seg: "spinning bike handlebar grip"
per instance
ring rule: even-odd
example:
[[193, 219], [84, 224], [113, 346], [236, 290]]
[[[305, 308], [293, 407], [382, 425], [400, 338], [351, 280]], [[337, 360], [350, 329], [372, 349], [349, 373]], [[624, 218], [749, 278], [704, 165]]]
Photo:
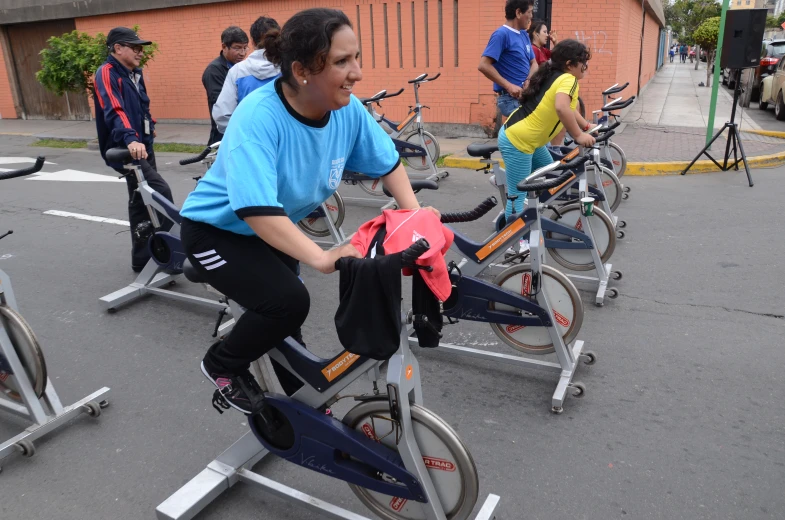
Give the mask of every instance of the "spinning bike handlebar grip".
[[628, 82], [623, 85], [612, 87], [608, 89], [603, 92], [603, 95], [608, 95], [618, 93], [622, 91], [628, 86], [629, 86], [629, 82]]
[[[547, 179], [542, 180], [541, 178], [520, 182], [517, 187], [520, 191], [535, 192], [539, 192], [559, 186], [573, 177], [573, 173], [568, 170], [557, 178]], [[571, 162], [564, 165], [565, 169], [576, 163], [576, 162], [581, 163], [586, 161], [589, 158], [585, 156], [577, 160]]]
[[612, 136], [615, 134], [615, 131], [611, 129], [602, 133], [599, 137], [595, 138], [595, 144], [598, 144], [606, 141]]
[[432, 77], [428, 77], [426, 76], [425, 80], [428, 81], [432, 81], [437, 79], [440, 77], [441, 73], [437, 73], [437, 75]]
[[600, 130], [600, 133], [604, 133], [603, 134], [616, 129], [617, 127], [621, 125], [621, 121], [617, 121], [612, 124]]
[[468, 222], [477, 220], [486, 214], [498, 204], [496, 197], [490, 196], [482, 202], [475, 208], [469, 211], [463, 212], [446, 213], [441, 215], [441, 223], [449, 223]]
[[385, 99], [398, 96], [403, 93], [405, 89], [403, 88], [400, 89], [400, 90], [395, 93], [391, 94], [386, 94], [380, 98], [378, 99]]
[[419, 239], [401, 253], [402, 267], [422, 269], [427, 271], [431, 271], [432, 267], [418, 266], [416, 264], [416, 260], [430, 249], [430, 245], [425, 238]]
[[202, 161], [212, 150], [208, 145], [199, 155], [184, 159], [180, 160], [179, 163], [181, 165], [186, 165], [191, 164]]
[[0, 173], [0, 180], [5, 180], [13, 178], [20, 177], [32, 174], [37, 172], [41, 170], [43, 166], [46, 158], [42, 156], [38, 156], [33, 166], [21, 169]]

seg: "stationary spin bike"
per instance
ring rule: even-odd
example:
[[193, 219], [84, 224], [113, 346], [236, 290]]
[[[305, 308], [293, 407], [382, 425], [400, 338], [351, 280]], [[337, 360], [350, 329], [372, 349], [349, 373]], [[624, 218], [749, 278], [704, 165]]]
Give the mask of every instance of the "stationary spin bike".
[[[488, 323], [495, 334], [507, 345], [526, 354], [540, 355], [556, 352], [558, 363], [485, 351], [441, 342], [437, 350], [519, 366], [559, 373], [559, 380], [551, 402], [551, 410], [561, 414], [568, 389], [575, 398], [585, 396], [586, 388], [582, 383], [573, 381], [580, 358], [587, 365], [595, 364], [597, 357], [594, 352], [583, 351], [584, 342], [576, 339], [583, 323], [584, 309], [579, 293], [569, 278], [554, 268], [544, 264], [545, 243], [540, 216], [546, 207], [538, 200], [542, 192], [561, 186], [573, 176], [572, 171], [588, 160], [585, 155], [567, 163], [555, 162], [536, 171], [517, 186], [522, 191], [527, 191], [528, 203], [522, 213], [512, 215], [508, 224], [498, 233], [483, 242], [475, 242], [454, 229], [454, 248], [465, 256], [459, 263], [449, 262], [448, 269], [453, 288], [450, 297], [441, 304], [443, 314], [451, 324], [462, 319]], [[528, 234], [530, 243], [529, 261], [507, 267], [490, 282], [479, 277], [499, 263], [508, 247], [518, 243], [519, 238]], [[564, 171], [558, 178], [540, 179], [544, 175], [559, 171]], [[410, 338], [411, 344], [419, 344], [412, 331]], [[563, 233], [579, 233], [566, 227]]]
[[[479, 477], [469, 450], [451, 427], [434, 413], [423, 407], [419, 365], [408, 344], [407, 319], [402, 318], [399, 350], [388, 360], [386, 387], [380, 391], [380, 367], [384, 362], [345, 351], [329, 359], [319, 358], [290, 338], [267, 354], [303, 382], [303, 387], [290, 397], [269, 393], [271, 386], [259, 361], [252, 366], [266, 395], [266, 409], [249, 416], [251, 430], [157, 508], [157, 518], [170, 520], [191, 518], [221, 493], [239, 481], [253, 484], [288, 501], [335, 519], [370, 520], [250, 471], [254, 464], [271, 453], [283, 459], [326, 476], [345, 481], [356, 496], [372, 513], [385, 520], [465, 520], [471, 515], [479, 495]], [[324, 413], [323, 409], [341, 399], [337, 394], [355, 381], [367, 375], [374, 386], [372, 393], [353, 397], [357, 404], [340, 420]], [[428, 250], [428, 242], [421, 238], [402, 254], [402, 267], [423, 268], [403, 258], [416, 258]], [[492, 519], [500, 497], [489, 494], [475, 520]]]
[[[63, 406], [52, 382], [49, 378], [44, 354], [32, 329], [19, 312], [9, 276], [0, 268], [0, 410], [17, 415], [32, 422], [22, 433], [0, 442], [0, 462], [16, 451], [26, 457], [32, 457], [36, 452], [34, 441], [67, 424], [83, 413], [93, 417], [101, 416], [101, 409], [109, 405], [105, 398], [110, 389], [106, 386], [69, 406]], [[45, 161], [44, 157], [38, 157], [34, 166], [24, 169], [0, 172], [0, 181], [29, 175], [40, 171]], [[9, 231], [0, 235], [1, 240], [14, 232]]]

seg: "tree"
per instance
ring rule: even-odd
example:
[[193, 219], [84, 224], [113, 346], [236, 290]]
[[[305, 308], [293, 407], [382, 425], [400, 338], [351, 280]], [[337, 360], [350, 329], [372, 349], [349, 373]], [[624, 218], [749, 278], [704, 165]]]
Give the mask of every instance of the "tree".
[[[93, 75], [100, 65], [106, 60], [108, 53], [105, 34], [99, 33], [95, 36], [74, 30], [59, 37], [51, 37], [47, 42], [47, 47], [40, 52], [41, 58], [41, 69], [36, 74], [36, 79], [48, 90], [59, 96], [63, 96], [66, 92], [87, 93], [94, 95]], [[141, 62], [141, 68], [153, 58], [158, 49], [158, 45], [154, 43], [144, 47], [144, 53]], [[139, 27], [134, 25], [133, 30], [138, 33]]]
[[722, 7], [720, 3], [714, 0], [675, 0], [672, 4], [668, 3], [664, 8], [666, 21], [679, 36], [679, 42], [684, 44], [691, 45], [695, 43], [693, 35], [696, 30], [706, 19], [720, 15]]
[[693, 34], [693, 38], [698, 45], [707, 52], [707, 78], [706, 87], [710, 86], [711, 71], [713, 70], [714, 62], [718, 40], [720, 21], [720, 17], [718, 16], [706, 20], [699, 26]]

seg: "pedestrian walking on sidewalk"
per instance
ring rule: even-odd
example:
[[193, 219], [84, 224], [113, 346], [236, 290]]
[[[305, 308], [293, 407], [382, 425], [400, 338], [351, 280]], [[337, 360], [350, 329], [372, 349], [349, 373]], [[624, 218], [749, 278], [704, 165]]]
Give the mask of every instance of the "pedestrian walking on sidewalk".
[[671, 47], [669, 51], [669, 58], [671, 63], [673, 62], [675, 53], [674, 48], [675, 47]]
[[538, 67], [534, 52], [527, 32], [533, 16], [533, 3], [529, 0], [507, 0], [505, 7], [506, 22], [492, 34], [482, 55], [478, 70], [493, 82], [493, 89], [497, 96], [497, 107], [504, 118], [508, 117], [519, 105], [519, 98], [529, 77], [535, 73]]
[[135, 161], [143, 161], [143, 175], [151, 187], [169, 200], [173, 201], [170, 187], [157, 171], [153, 147], [155, 132], [155, 121], [150, 114], [148, 97], [140, 65], [143, 54], [143, 47], [152, 43], [140, 38], [132, 29], [118, 26], [109, 32], [106, 39], [109, 55], [104, 63], [99, 67], [94, 76], [96, 108], [96, 123], [100, 153], [108, 165], [126, 177], [129, 199], [128, 211], [132, 238], [132, 270], [140, 272], [150, 258], [146, 241], [134, 240], [135, 232], [139, 227], [151, 226], [147, 209], [136, 189], [138, 185], [133, 171], [124, 169], [123, 164], [106, 161], [106, 151], [115, 147], [127, 147]]
[[682, 44], [680, 48], [680, 53], [681, 61], [682, 63], [686, 63], [687, 53], [687, 46], [683, 44]]
[[249, 40], [247, 35], [240, 27], [230, 26], [221, 33], [222, 48], [219, 56], [210, 63], [205, 70], [202, 77], [202, 82], [207, 94], [208, 108], [211, 121], [211, 131], [208, 141], [208, 145], [221, 140], [223, 136], [218, 130], [215, 121], [212, 116], [213, 107], [219, 97], [229, 70], [233, 65], [243, 60], [247, 54]]

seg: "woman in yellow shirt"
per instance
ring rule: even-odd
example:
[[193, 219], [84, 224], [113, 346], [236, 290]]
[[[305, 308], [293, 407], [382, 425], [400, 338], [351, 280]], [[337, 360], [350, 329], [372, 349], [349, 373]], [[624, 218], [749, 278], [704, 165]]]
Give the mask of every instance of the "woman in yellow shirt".
[[591, 55], [586, 46], [575, 40], [568, 39], [560, 42], [553, 48], [550, 60], [542, 64], [532, 77], [521, 98], [521, 106], [512, 113], [498, 134], [498, 145], [504, 160], [508, 179], [507, 186], [508, 196], [517, 196], [516, 200], [507, 202], [506, 217], [523, 210], [526, 194], [517, 189], [517, 184], [537, 169], [553, 162], [553, 158], [545, 146], [564, 127], [580, 146], [592, 146], [596, 140], [584, 131], [589, 129], [589, 123], [577, 112], [579, 87], [578, 81], [584, 77]]

